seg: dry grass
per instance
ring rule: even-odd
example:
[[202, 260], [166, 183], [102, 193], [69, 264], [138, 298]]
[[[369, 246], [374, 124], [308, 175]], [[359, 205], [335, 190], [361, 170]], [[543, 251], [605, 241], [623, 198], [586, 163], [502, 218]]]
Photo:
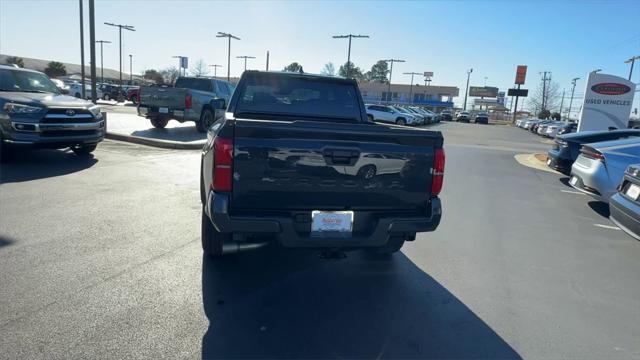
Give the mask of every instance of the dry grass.
[[534, 154], [535, 158], [540, 161], [544, 163], [546, 163], [547, 159], [548, 159], [547, 154]]

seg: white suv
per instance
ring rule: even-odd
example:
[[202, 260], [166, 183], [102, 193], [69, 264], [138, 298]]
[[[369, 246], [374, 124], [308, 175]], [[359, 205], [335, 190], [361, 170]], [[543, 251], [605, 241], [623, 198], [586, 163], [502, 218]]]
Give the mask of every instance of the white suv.
[[372, 121], [377, 121], [397, 124], [400, 125], [419, 125], [420, 121], [416, 116], [402, 112], [390, 106], [380, 105], [366, 105], [366, 109], [368, 118]]

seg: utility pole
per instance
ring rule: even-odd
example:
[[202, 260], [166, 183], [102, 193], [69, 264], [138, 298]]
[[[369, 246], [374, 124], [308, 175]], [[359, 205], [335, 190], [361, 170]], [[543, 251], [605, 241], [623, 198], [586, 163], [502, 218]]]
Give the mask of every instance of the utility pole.
[[423, 75], [423, 73], [413, 72], [406, 72], [402, 74], [409, 75], [411, 75], [410, 95], [409, 98], [410, 103], [413, 104], [413, 100], [412, 91], [414, 75]]
[[130, 62], [130, 76], [129, 85], [133, 85], [132, 80], [132, 54], [129, 54]]
[[209, 65], [209, 66], [214, 68], [214, 78], [218, 77], [217, 76], [217, 69], [218, 67], [222, 67], [221, 65], [215, 64], [213, 65]]
[[101, 62], [101, 82], [104, 83], [103, 62], [103, 44], [106, 43], [112, 43], [109, 41], [101, 40], [97, 40], [96, 43], [100, 43]]
[[[182, 63], [182, 59], [187, 57], [183, 56], [172, 56], [172, 58], [177, 58], [179, 62], [178, 71], [178, 76], [182, 76], [182, 68], [183, 70]], [[185, 70], [185, 74], [186, 76], [186, 72]]]
[[350, 60], [351, 46], [351, 42], [352, 38], [369, 38], [369, 36], [367, 35], [358, 35], [349, 34], [345, 35], [336, 35], [332, 37], [335, 39], [340, 39], [347, 38], [349, 39], [348, 46], [348, 55], [346, 73], [346, 78], [349, 78], [350, 74], [351, 64]]
[[389, 77], [388, 88], [388, 100], [386, 101], [390, 102], [392, 98], [391, 93], [391, 88], [392, 74], [393, 66], [394, 62], [402, 63], [406, 61], [405, 60], [395, 59], [389, 59], [387, 60], [383, 60], [383, 61], [392, 63], [391, 64], [390, 67]]
[[569, 122], [571, 119], [572, 103], [577, 80], [581, 79], [577, 77], [577, 78], [572, 79], [572, 89], [570, 101], [567, 118], [568, 118]]
[[227, 74], [227, 80], [229, 83], [230, 79], [230, 54], [231, 40], [232, 38], [236, 40], [241, 40], [241, 39], [228, 33], [218, 32], [216, 36], [220, 38], [224, 37], [228, 38], [228, 55]]
[[123, 85], [122, 78], [122, 30], [124, 29], [130, 31], [135, 31], [135, 30], [134, 26], [119, 24], [117, 24], [105, 22], [104, 24], [109, 26], [118, 27], [119, 31], [119, 83], [121, 87]]
[[247, 65], [247, 59], [255, 59], [255, 57], [251, 56], [237, 56], [236, 58], [244, 59], [244, 71], [246, 71]]
[[84, 45], [84, 41], [83, 10], [83, 0], [79, 0], [79, 9], [80, 31], [80, 38], [81, 62], [81, 94], [83, 99], [86, 99], [85, 88], [85, 78]]
[[467, 100], [469, 86], [470, 74], [472, 73], [473, 69], [474, 68], [470, 68], [467, 72], [467, 79], [465, 91], [465, 95], [463, 108], [466, 112]]
[[266, 71], [270, 70], [269, 69], [269, 51], [267, 51], [266, 58]]
[[93, 103], [96, 104], [97, 102], [96, 66], [95, 41], [95, 11], [94, 0], [89, 0], [89, 4], [90, 38], [90, 59], [91, 63], [90, 68], [90, 77], [92, 86], [91, 89], [91, 98]]
[[631, 81], [632, 74], [634, 66], [635, 60], [640, 60], [640, 56], [635, 56], [624, 62], [627, 63], [631, 63], [630, 68], [628, 80]]
[[562, 98], [561, 100], [560, 111], [559, 111], [561, 119], [562, 121], [562, 115], [563, 105], [565, 94], [565, 89], [563, 89]]
[[541, 107], [542, 105], [542, 111], [546, 110], [547, 97], [546, 88], [547, 81], [550, 81], [550, 76], [548, 79], [547, 77], [547, 73], [552, 74], [548, 71], [544, 71], [543, 73], [542, 71], [543, 76], [542, 80], [543, 84], [542, 102]]

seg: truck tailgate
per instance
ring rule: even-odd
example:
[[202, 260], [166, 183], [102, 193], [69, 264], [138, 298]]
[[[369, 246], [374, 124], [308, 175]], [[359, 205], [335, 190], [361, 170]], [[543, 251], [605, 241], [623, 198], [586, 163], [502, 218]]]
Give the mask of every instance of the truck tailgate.
[[140, 90], [140, 103], [142, 106], [159, 108], [160, 107], [165, 107], [169, 109], [181, 109], [185, 107], [185, 97], [188, 90], [183, 88], [143, 87]]
[[435, 147], [442, 147], [443, 139], [440, 132], [377, 124], [363, 124], [303, 121], [273, 121], [237, 119], [234, 126], [234, 172], [231, 209], [305, 210], [367, 210], [404, 209], [409, 210], [424, 209], [430, 197], [431, 176]]

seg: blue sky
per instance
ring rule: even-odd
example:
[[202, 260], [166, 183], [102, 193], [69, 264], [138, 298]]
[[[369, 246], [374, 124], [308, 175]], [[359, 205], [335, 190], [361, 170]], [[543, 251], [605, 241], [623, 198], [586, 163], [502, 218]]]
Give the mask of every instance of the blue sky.
[[[355, 39], [352, 46], [352, 62], [367, 70], [376, 60], [394, 57], [407, 61], [394, 66], [393, 82], [409, 83], [410, 77], [402, 72], [434, 71], [433, 85], [452, 85], [464, 88], [467, 68], [473, 67], [471, 85], [483, 85], [485, 76], [489, 85], [505, 89], [512, 85], [516, 66], [521, 63], [529, 66], [526, 87], [534, 89], [540, 81], [539, 71], [549, 70], [561, 88], [570, 88], [570, 78], [577, 77], [585, 78], [589, 71], [600, 67], [606, 73], [628, 76], [629, 65], [623, 62], [633, 55], [640, 55], [640, 1], [448, 1], [370, 2], [292, 1], [275, 2], [221, 1], [104, 1], [96, 0], [96, 38], [114, 42], [105, 46], [105, 67], [118, 69], [117, 29], [102, 25], [106, 21], [134, 25], [138, 31], [123, 33], [123, 57], [128, 71], [128, 54], [133, 54], [135, 74], [147, 68], [164, 68], [178, 63], [172, 55], [189, 55], [191, 63], [200, 58], [209, 64], [222, 64], [226, 73], [227, 40], [214, 37], [218, 31], [229, 32], [243, 39], [232, 43], [231, 74], [239, 75], [244, 65], [237, 55], [257, 56], [257, 60], [249, 61], [249, 68], [264, 69], [267, 49], [271, 54], [270, 67], [277, 70], [294, 61], [301, 63], [307, 72], [319, 72], [325, 63], [332, 62], [337, 66], [347, 60], [347, 40], [333, 40], [332, 35], [349, 33], [370, 35], [370, 39]], [[68, 62], [79, 63], [78, 1], [28, 1], [0, 0], [0, 53]], [[640, 63], [632, 80], [640, 83]], [[580, 82], [575, 92], [582, 93], [584, 84]], [[84, 38], [88, 45], [88, 25]]]

